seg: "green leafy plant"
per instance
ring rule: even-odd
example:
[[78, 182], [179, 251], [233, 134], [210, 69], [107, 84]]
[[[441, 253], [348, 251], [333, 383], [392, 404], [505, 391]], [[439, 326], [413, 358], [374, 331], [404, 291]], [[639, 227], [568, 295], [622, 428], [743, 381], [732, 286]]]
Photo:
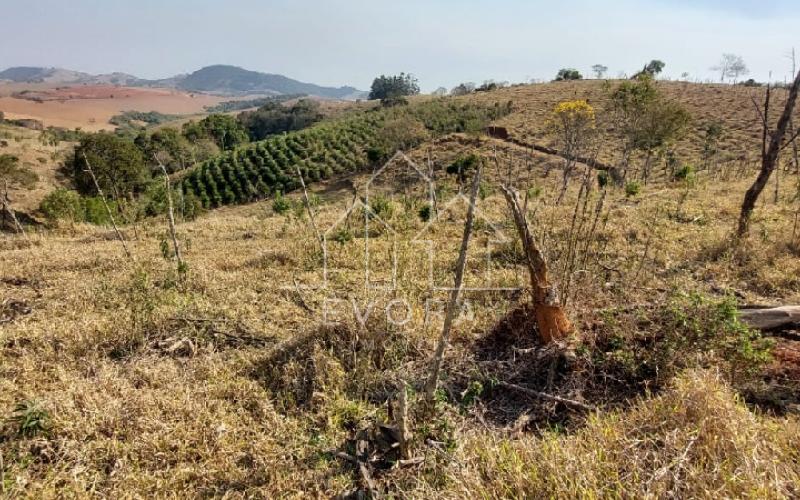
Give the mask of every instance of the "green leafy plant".
[[14, 427], [17, 435], [21, 437], [34, 437], [40, 434], [46, 434], [48, 431], [50, 415], [46, 410], [42, 408], [39, 402], [32, 400], [27, 400], [17, 404], [9, 420], [10, 424]]
[[432, 207], [428, 204], [423, 205], [418, 211], [418, 215], [420, 219], [424, 222], [428, 222], [432, 216]]
[[346, 227], [342, 227], [334, 232], [332, 240], [342, 245], [352, 240], [353, 236], [352, 232]]
[[281, 192], [277, 192], [272, 204], [272, 208], [274, 212], [281, 215], [285, 215], [287, 213], [292, 209], [292, 205], [291, 201], [284, 197]]

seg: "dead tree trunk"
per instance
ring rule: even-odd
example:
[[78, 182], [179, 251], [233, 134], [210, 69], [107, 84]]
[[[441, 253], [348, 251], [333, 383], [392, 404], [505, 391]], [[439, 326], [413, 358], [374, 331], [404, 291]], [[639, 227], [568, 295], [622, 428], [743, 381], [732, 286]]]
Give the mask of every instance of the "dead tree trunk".
[[761, 169], [758, 176], [753, 184], [746, 193], [742, 205], [736, 233], [736, 240], [742, 239], [748, 233], [751, 216], [757, 201], [777, 164], [779, 154], [789, 143], [784, 144], [784, 138], [790, 122], [800, 89], [800, 72], [798, 72], [792, 85], [782, 114], [779, 119], [775, 131], [770, 131], [768, 117], [771, 91], [768, 85], [764, 107], [764, 112], [761, 116], [763, 129], [762, 138], [762, 160]]
[[523, 247], [526, 257], [526, 261], [530, 277], [535, 317], [541, 341], [546, 344], [564, 338], [571, 332], [573, 328], [558, 298], [556, 288], [549, 283], [547, 262], [541, 250], [532, 235], [526, 218], [520, 207], [519, 199], [515, 190], [505, 186], [501, 187], [513, 216]]

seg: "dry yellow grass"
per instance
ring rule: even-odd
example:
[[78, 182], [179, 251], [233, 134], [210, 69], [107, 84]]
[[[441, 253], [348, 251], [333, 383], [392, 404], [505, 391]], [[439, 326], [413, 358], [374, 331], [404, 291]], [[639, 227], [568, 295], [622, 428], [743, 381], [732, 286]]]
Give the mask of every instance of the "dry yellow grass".
[[[373, 280], [391, 279], [392, 250], [396, 244], [398, 291], [364, 291], [363, 213], [354, 210], [349, 239], [329, 243], [329, 290], [302, 288], [321, 281], [321, 255], [306, 217], [273, 214], [269, 202], [217, 210], [177, 227], [189, 271], [182, 280], [160, 251], [167, 221], [153, 218], [139, 226], [132, 247], [137, 263], [128, 262], [110, 230], [85, 226], [67, 227], [32, 235], [32, 246], [9, 234], [0, 239], [0, 298], [24, 302], [33, 310], [0, 327], [0, 496], [35, 498], [87, 497], [160, 498], [209, 496], [302, 498], [342, 494], [360, 485], [352, 466], [327, 452], [346, 448], [356, 428], [386, 418], [385, 400], [393, 395], [401, 377], [418, 390], [442, 322], [436, 309], [426, 315], [426, 304], [447, 294], [429, 290], [429, 255], [412, 241], [422, 230], [433, 246], [433, 280], [447, 286], [461, 236], [465, 207], [456, 202], [441, 222], [426, 230], [418, 215], [425, 190], [403, 164], [393, 166], [372, 188], [391, 201], [390, 231], [373, 223], [369, 241]], [[425, 423], [415, 412], [415, 454], [424, 458], [423, 465], [378, 474], [379, 487], [392, 495], [411, 498], [516, 497], [797, 497], [799, 416], [791, 411], [779, 417], [744, 406], [739, 396], [715, 370], [686, 372], [662, 392], [651, 396], [632, 388], [636, 403], [608, 405], [586, 419], [521, 399], [514, 408], [522, 418], [529, 404], [567, 426], [548, 430], [544, 419], [527, 426], [501, 421], [492, 412], [496, 394], [472, 406], [462, 406], [462, 380], [484, 369], [477, 354], [492, 329], [526, 297], [522, 293], [468, 292], [471, 316], [457, 323], [445, 363], [445, 396], [432, 421]], [[634, 198], [614, 189], [607, 196], [608, 223], [599, 227], [591, 259], [574, 271], [570, 308], [582, 338], [591, 339], [601, 309], [665, 302], [674, 288], [719, 298], [734, 291], [749, 303], [800, 303], [800, 258], [790, 239], [797, 204], [794, 185], [784, 181], [776, 203], [770, 194], [759, 207], [745, 253], [726, 251], [740, 200], [753, 175], [720, 180], [701, 173], [691, 190], [678, 183], [652, 183]], [[460, 154], [476, 152], [501, 161], [488, 164], [479, 222], [469, 256], [467, 284], [476, 287], [512, 286], [527, 281], [512, 244], [498, 242], [503, 233], [515, 238], [497, 182], [507, 179], [509, 162], [517, 187], [541, 189], [528, 205], [555, 269], [561, 268], [578, 189], [574, 181], [562, 206], [553, 206], [559, 175], [541, 176], [549, 157], [522, 158], [523, 150], [502, 142], [452, 136], [431, 146], [439, 168]], [[339, 181], [312, 186], [322, 200], [316, 223], [333, 231], [353, 196]], [[25, 400], [34, 400], [49, 413], [46, 434], [20, 437], [7, 417]], [[338, 301], [332, 306], [343, 324], [335, 328], [322, 326], [322, 312], [331, 297], [365, 303], [372, 299], [378, 304], [363, 330]], [[397, 297], [408, 300], [410, 322], [400, 326], [386, 320], [382, 307]], [[442, 203], [456, 195], [459, 186], [438, 169]], [[363, 193], [369, 177], [362, 175], [350, 179]], [[577, 387], [565, 395], [576, 399], [593, 397]], [[421, 161], [427, 156], [425, 146], [411, 155]], [[423, 435], [445, 444], [428, 446]], [[529, 363], [521, 352], [516, 367]]]

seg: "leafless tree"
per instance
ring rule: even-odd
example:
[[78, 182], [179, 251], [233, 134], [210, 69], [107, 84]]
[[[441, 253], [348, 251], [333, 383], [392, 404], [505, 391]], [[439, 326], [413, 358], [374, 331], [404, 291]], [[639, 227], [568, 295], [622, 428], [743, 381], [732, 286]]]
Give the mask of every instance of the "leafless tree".
[[724, 53], [719, 63], [711, 68], [711, 69], [720, 73], [720, 82], [723, 83], [726, 78], [732, 78], [734, 85], [739, 77], [749, 74], [749, 71], [742, 57], [734, 54]]
[[762, 124], [762, 156], [761, 169], [758, 176], [746, 193], [742, 205], [736, 233], [737, 240], [741, 239], [748, 233], [751, 216], [757, 201], [777, 165], [780, 152], [795, 141], [797, 133], [785, 140], [800, 89], [800, 73], [799, 71], [789, 89], [789, 93], [782, 113], [774, 130], [770, 128], [769, 121], [770, 101], [772, 92], [771, 85], [767, 85], [766, 95], [763, 110], [757, 107]]
[[594, 73], [597, 79], [602, 79], [607, 71], [608, 71], [608, 67], [604, 65], [600, 64], [596, 64], [592, 66], [592, 70]]

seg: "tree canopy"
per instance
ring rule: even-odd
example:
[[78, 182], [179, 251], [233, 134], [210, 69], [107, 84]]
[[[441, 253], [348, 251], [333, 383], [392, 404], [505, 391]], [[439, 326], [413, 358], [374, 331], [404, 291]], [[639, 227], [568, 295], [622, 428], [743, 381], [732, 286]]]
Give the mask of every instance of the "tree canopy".
[[391, 76], [382, 75], [374, 79], [369, 96], [370, 100], [378, 99], [382, 100], [391, 99], [419, 94], [420, 90], [417, 78], [410, 74], [400, 73], [399, 75]]
[[196, 142], [205, 138], [213, 140], [221, 150], [231, 150], [241, 144], [248, 142], [248, 135], [246, 130], [236, 118], [232, 116], [223, 114], [213, 114], [197, 122], [191, 121], [183, 125], [183, 134], [190, 142]]
[[323, 118], [319, 103], [308, 99], [302, 99], [292, 106], [288, 106], [275, 102], [270, 102], [253, 111], [241, 113], [238, 117], [239, 121], [247, 131], [251, 140], [258, 141], [274, 134], [299, 130], [303, 129], [319, 121]]
[[748, 75], [749, 71], [742, 57], [731, 53], [725, 53], [718, 64], [712, 67], [711, 69], [720, 73], [720, 82], [724, 82], [727, 79], [732, 79], [735, 84], [740, 76]]
[[573, 68], [564, 68], [559, 70], [554, 80], [555, 81], [565, 81], [580, 80], [584, 78], [579, 71]]
[[641, 76], [646, 76], [654, 78], [661, 73], [666, 65], [663, 61], [654, 59], [645, 65], [642, 70], [638, 72], [634, 75], [633, 79], [637, 79]]
[[97, 190], [88, 171], [90, 165], [101, 188], [105, 193], [118, 199], [141, 190], [149, 177], [149, 171], [144, 161], [143, 154], [134, 143], [112, 133], [101, 132], [84, 136], [76, 148], [71, 166], [76, 187], [80, 193], [91, 195], [97, 194]]

